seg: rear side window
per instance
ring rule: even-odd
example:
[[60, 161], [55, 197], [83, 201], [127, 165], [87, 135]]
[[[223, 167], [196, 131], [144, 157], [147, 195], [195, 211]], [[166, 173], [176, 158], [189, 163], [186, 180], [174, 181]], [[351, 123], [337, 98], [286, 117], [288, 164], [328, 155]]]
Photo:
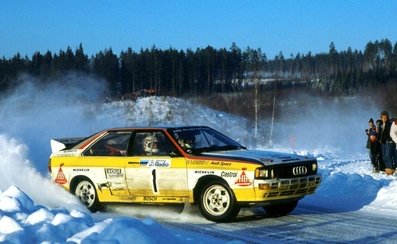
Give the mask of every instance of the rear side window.
[[115, 133], [110, 133], [100, 139], [96, 142], [82, 154], [85, 156], [127, 156], [127, 152], [130, 138], [131, 136], [131, 132], [113, 132]]

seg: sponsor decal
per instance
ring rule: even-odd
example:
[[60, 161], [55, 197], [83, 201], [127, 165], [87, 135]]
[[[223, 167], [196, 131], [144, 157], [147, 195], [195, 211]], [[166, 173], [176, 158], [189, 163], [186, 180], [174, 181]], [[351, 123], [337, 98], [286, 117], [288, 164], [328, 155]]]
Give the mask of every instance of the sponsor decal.
[[125, 184], [118, 182], [112, 182], [111, 184], [110, 182], [110, 186], [109, 189], [111, 194], [114, 195], [123, 195], [128, 194], [127, 191]]
[[72, 170], [75, 172], [85, 172], [89, 171], [89, 169], [77, 168], [76, 170], [76, 168]]
[[162, 198], [161, 199], [161, 200], [166, 201], [175, 201], [178, 199], [174, 197], [164, 197]]
[[216, 172], [212, 171], [201, 170], [197, 170], [193, 172], [196, 174], [213, 174]]
[[64, 173], [63, 172], [62, 167], [64, 164], [62, 163], [59, 167], [59, 169], [57, 175], [55, 179], [55, 182], [62, 185], [62, 184], [66, 184], [67, 182], [67, 180]]
[[213, 161], [212, 160], [211, 165], [222, 166], [229, 166], [232, 164], [230, 163], [229, 163], [221, 161]]
[[141, 165], [149, 167], [162, 168], [169, 168], [171, 165], [171, 163], [169, 159], [152, 159], [148, 160], [141, 160], [140, 163]]
[[192, 165], [206, 165], [208, 162], [204, 160], [187, 160], [187, 164]]
[[237, 172], [228, 172], [222, 171], [221, 173], [221, 177], [237, 177]]
[[105, 169], [105, 174], [106, 178], [122, 178], [123, 176], [122, 169], [116, 168], [105, 168], [104, 171]]
[[157, 197], [155, 196], [144, 196], [143, 199], [143, 201], [157, 201]]
[[250, 180], [247, 176], [245, 172], [246, 168], [242, 168], [242, 172], [239, 177], [235, 183], [236, 184], [240, 186], [247, 186], [251, 185], [251, 181]]

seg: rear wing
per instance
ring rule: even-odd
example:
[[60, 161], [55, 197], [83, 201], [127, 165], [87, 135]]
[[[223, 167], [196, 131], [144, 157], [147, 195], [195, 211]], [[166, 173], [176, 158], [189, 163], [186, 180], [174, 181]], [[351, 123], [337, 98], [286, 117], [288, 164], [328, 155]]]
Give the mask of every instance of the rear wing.
[[66, 150], [70, 149], [76, 145], [80, 142], [86, 138], [84, 137], [75, 137], [73, 138], [67, 138], [51, 139], [50, 143], [51, 145], [51, 149], [52, 153], [58, 152], [62, 150]]

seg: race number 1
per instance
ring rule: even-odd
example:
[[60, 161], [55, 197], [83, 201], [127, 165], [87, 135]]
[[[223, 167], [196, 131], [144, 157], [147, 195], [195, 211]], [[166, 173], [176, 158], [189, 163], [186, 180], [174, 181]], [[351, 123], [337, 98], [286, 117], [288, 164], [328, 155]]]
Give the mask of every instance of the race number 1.
[[154, 193], [158, 193], [157, 187], [156, 176], [156, 169], [153, 169], [152, 172], [153, 188]]

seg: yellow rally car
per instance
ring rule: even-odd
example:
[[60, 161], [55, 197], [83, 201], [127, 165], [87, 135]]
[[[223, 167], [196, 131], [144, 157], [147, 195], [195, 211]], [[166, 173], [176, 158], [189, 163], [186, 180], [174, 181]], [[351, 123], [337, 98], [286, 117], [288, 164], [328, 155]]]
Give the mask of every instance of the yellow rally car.
[[122, 128], [105, 130], [84, 139], [75, 138], [51, 140], [52, 153], [50, 157], [49, 168], [53, 180], [75, 195], [92, 211], [99, 211], [105, 202], [165, 204], [186, 203], [197, 204], [203, 216], [209, 220], [220, 222], [234, 219], [242, 206], [262, 205], [269, 215], [286, 215], [296, 207], [298, 201], [306, 195], [313, 193], [320, 183], [321, 177], [317, 172], [317, 162], [315, 158], [266, 151], [248, 150], [233, 140], [211, 128], [203, 126], [194, 127]]

